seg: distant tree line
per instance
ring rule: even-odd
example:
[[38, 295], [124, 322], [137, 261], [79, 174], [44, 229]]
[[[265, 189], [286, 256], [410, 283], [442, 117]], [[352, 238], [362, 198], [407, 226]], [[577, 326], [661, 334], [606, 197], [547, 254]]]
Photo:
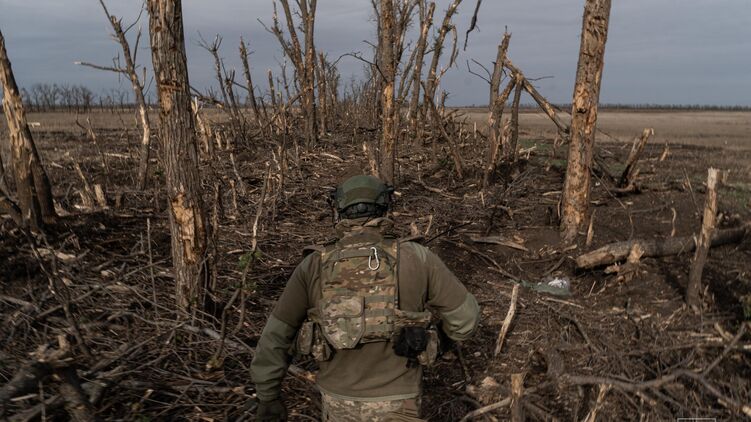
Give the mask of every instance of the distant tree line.
[[[135, 105], [132, 96], [132, 92], [128, 89], [110, 89], [97, 94], [84, 85], [48, 83], [37, 83], [28, 88], [22, 88], [20, 92], [23, 102], [28, 112], [63, 111], [70, 112], [85, 113], [95, 109], [108, 110], [112, 112], [133, 109]], [[151, 98], [146, 97], [147, 104], [151, 103]]]
[[[644, 110], [667, 111], [751, 111], [751, 106], [743, 105], [713, 105], [691, 104], [649, 104], [651, 103], [635, 104], [602, 103], [597, 106], [602, 110], [618, 110], [637, 111]], [[536, 103], [521, 103], [520, 109], [526, 110], [539, 108]], [[557, 103], [552, 106], [559, 110], [571, 110], [571, 104]], [[479, 105], [473, 104], [465, 108], [477, 108], [486, 109], [488, 105]]]

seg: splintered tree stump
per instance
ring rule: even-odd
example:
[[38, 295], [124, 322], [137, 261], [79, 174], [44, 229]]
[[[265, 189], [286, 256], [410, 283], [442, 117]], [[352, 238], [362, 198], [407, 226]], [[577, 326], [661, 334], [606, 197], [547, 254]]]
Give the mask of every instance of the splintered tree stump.
[[637, 165], [639, 159], [650, 136], [654, 134], [654, 129], [650, 128], [645, 128], [640, 138], [635, 140], [626, 162], [625, 168], [619, 180], [618, 185], [619, 188], [625, 188], [633, 184], [636, 175]]
[[0, 32], [0, 88], [3, 92], [2, 103], [2, 109], [7, 121], [10, 144], [12, 166], [15, 178], [17, 205], [20, 210], [23, 223], [35, 229], [47, 223], [53, 223], [57, 217], [54, 207], [51, 185], [46, 172], [41, 163], [27, 120], [24, 106], [7, 53], [2, 32]]
[[524, 392], [524, 381], [525, 373], [517, 373], [511, 375], [511, 422], [523, 422], [525, 419], [522, 403], [522, 399]]
[[[652, 239], [638, 239], [610, 244], [576, 257], [576, 264], [579, 269], [589, 269], [600, 266], [607, 265], [626, 259], [635, 244], [638, 243], [644, 251], [642, 257], [659, 257], [676, 255], [694, 251], [697, 244], [692, 236]], [[738, 228], [717, 230], [711, 236], [711, 247], [719, 246], [740, 241], [751, 231], [751, 224], [746, 224]]]
[[717, 208], [717, 185], [719, 177], [719, 170], [714, 168], [709, 168], [707, 182], [707, 194], [701, 230], [699, 235], [695, 253], [689, 275], [689, 280], [686, 293], [686, 301], [688, 305], [695, 309], [699, 309], [701, 302], [701, 279], [704, 266], [707, 258], [713, 232], [715, 231]]

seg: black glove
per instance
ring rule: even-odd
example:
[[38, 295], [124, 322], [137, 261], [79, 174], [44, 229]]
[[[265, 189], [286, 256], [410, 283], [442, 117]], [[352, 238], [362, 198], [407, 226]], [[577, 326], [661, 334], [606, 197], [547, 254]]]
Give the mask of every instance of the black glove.
[[454, 348], [455, 341], [448, 337], [443, 328], [443, 321], [441, 321], [437, 324], [436, 329], [438, 336], [439, 343], [438, 350], [438, 355], [441, 356], [450, 351]]
[[256, 418], [256, 422], [283, 422], [287, 421], [287, 411], [281, 399], [277, 399], [270, 401], [263, 401], [259, 400], [257, 409]]

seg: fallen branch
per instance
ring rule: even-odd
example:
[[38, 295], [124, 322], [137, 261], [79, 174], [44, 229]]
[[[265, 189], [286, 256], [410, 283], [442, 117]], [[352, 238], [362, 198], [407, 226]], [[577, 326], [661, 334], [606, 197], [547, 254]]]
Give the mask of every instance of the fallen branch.
[[[610, 244], [593, 251], [583, 254], [576, 258], [577, 268], [588, 269], [617, 262], [626, 259], [635, 243], [639, 243], [644, 252], [643, 257], [659, 257], [675, 255], [695, 251], [696, 245], [693, 235], [692, 236], [678, 237], [654, 239], [638, 239]], [[741, 241], [751, 230], [751, 224], [746, 224], [738, 228], [719, 230], [712, 234], [710, 246], [713, 247]]]
[[[186, 331], [197, 334], [202, 334], [218, 341], [222, 341], [222, 337], [220, 333], [212, 329], [205, 327], [198, 327], [186, 324], [184, 324], [179, 327]], [[314, 374], [295, 365], [291, 365], [287, 368], [289, 373], [301, 379], [311, 382], [315, 382], [315, 376]], [[231, 340], [225, 338], [223, 341], [226, 348], [248, 352], [251, 356], [255, 356], [255, 350], [243, 342]]]
[[[465, 422], [473, 419], [493, 411], [510, 405], [512, 400], [511, 396], [497, 402], [474, 410], [466, 414], [459, 422]], [[544, 382], [535, 387], [530, 388], [526, 389], [526, 394], [532, 394], [550, 385], [552, 382]]]
[[515, 314], [517, 300], [518, 298], [519, 284], [515, 284], [512, 291], [512, 295], [508, 311], [506, 316], [503, 322], [502, 327], [497, 340], [496, 345], [494, 352], [494, 357], [496, 357], [500, 354], [503, 344], [505, 338], [509, 329], [511, 323]]

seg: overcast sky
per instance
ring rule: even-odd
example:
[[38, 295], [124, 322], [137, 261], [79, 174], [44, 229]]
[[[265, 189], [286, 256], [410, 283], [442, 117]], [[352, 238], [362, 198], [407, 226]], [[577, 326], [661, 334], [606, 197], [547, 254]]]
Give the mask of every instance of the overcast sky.
[[[614, 0], [606, 50], [601, 103], [621, 103], [751, 105], [751, 0]], [[471, 35], [469, 48], [461, 53], [456, 67], [449, 70], [441, 86], [450, 93], [450, 105], [486, 104], [488, 95], [486, 82], [467, 72], [466, 61], [473, 59], [491, 66], [504, 26], [512, 33], [509, 56], [530, 78], [551, 76], [536, 83], [542, 94], [557, 103], [570, 102], [578, 53], [583, 0], [484, 0], [479, 18], [479, 31]], [[74, 66], [76, 60], [109, 64], [120, 47], [108, 37], [110, 29], [97, 0], [0, 0], [0, 24], [19, 85], [28, 87], [41, 82], [84, 84], [97, 91], [130, 86], [113, 74]], [[257, 21], [271, 22], [272, 0], [183, 0], [190, 80], [192, 85], [203, 89], [213, 83], [211, 57], [196, 45], [200, 34], [209, 39], [219, 32], [224, 38], [221, 52], [228, 68], [237, 68], [240, 73], [237, 51], [240, 35], [250, 42], [253, 53], [251, 63], [256, 81], [265, 81], [266, 68], [275, 68], [283, 57], [276, 41]], [[375, 29], [369, 0], [319, 0], [315, 35], [318, 48], [335, 58], [344, 53], [358, 51], [371, 55], [365, 40], [375, 41]], [[131, 23], [140, 10], [141, 0], [108, 0], [110, 11]], [[464, 0], [455, 19], [461, 42], [468, 26], [475, 0]], [[343, 79], [360, 75], [363, 63], [345, 56], [339, 63]], [[148, 42], [141, 42], [138, 61], [150, 67]], [[448, 0], [438, 0], [435, 20], [442, 19]], [[144, 15], [141, 23], [146, 33], [148, 25]]]

